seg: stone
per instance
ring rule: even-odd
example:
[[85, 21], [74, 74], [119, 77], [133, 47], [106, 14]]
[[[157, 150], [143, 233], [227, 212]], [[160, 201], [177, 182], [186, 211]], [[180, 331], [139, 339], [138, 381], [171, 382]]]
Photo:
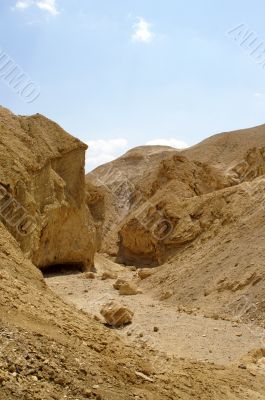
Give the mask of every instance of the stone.
[[161, 301], [169, 299], [171, 296], [172, 298], [173, 292], [171, 291], [165, 291], [160, 295], [160, 299]]
[[101, 277], [102, 280], [113, 279], [117, 279], [117, 273], [110, 271], [107, 271], [103, 272], [103, 273]]
[[126, 280], [121, 278], [118, 278], [114, 284], [113, 285], [114, 289], [119, 290], [121, 286], [122, 285], [126, 283]]
[[128, 281], [122, 284], [121, 285], [119, 289], [119, 294], [122, 295], [137, 295], [139, 293], [138, 288], [134, 283], [135, 282]]
[[138, 277], [142, 280], [143, 280], [151, 276], [154, 272], [151, 268], [143, 268], [138, 271]]
[[155, 380], [142, 373], [138, 371], [137, 371], [134, 373], [138, 376], [136, 377], [139, 377], [146, 381], [153, 383], [154, 381]]
[[91, 389], [85, 389], [84, 392], [84, 396], [88, 398], [92, 397], [93, 392], [92, 391]]
[[260, 358], [257, 362], [257, 364], [263, 367], [265, 366], [265, 357]]
[[82, 276], [86, 279], [95, 279], [96, 276], [95, 275], [93, 272], [88, 272], [86, 273]]
[[107, 324], [116, 327], [118, 327], [126, 325], [132, 322], [132, 319], [134, 314], [128, 307], [117, 301], [110, 301], [103, 306], [100, 312], [102, 316], [103, 316]]

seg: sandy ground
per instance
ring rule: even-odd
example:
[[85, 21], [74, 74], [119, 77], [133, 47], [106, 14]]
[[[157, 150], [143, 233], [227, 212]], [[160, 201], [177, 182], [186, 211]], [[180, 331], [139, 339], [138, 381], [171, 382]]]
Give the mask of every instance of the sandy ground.
[[[132, 296], [121, 296], [113, 287], [114, 280], [109, 279], [104, 281], [100, 278], [102, 272], [107, 269], [116, 270], [119, 277], [124, 277], [128, 279], [135, 279], [136, 273], [111, 262], [102, 256], [98, 256], [96, 263], [96, 280], [85, 279], [83, 274], [71, 272], [59, 275], [46, 275], [46, 281], [51, 288], [67, 302], [74, 304], [77, 308], [99, 317], [101, 306], [111, 299], [119, 300], [133, 310], [135, 314], [132, 325], [116, 330], [126, 342], [131, 343], [140, 348], [144, 342], [156, 351], [166, 353], [169, 357], [173, 357], [212, 362], [222, 365], [236, 362], [240, 363], [240, 359], [250, 351], [264, 347], [265, 343], [265, 330], [257, 326], [207, 318], [202, 315], [192, 315], [180, 312], [176, 308], [169, 306], [164, 302], [153, 299], [148, 292]], [[153, 331], [156, 326], [157, 332]]]

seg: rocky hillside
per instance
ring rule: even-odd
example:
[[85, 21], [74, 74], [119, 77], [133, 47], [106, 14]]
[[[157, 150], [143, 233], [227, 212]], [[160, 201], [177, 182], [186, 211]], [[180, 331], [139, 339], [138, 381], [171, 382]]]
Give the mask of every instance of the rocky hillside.
[[[101, 192], [104, 206], [96, 204], [97, 212], [100, 217], [102, 233], [102, 241], [101, 250], [116, 257], [119, 251], [119, 232], [128, 216], [140, 213], [143, 221], [155, 229], [156, 219], [160, 220], [164, 217], [159, 210], [149, 211], [153, 196], [158, 193], [173, 192], [175, 196], [187, 198], [211, 192], [228, 186], [232, 184], [231, 178], [225, 176], [216, 168], [205, 163], [193, 161], [172, 148], [157, 146], [147, 146], [131, 150], [122, 157], [112, 162], [99, 167], [85, 177], [88, 189], [93, 185]], [[146, 210], [147, 214], [142, 213], [142, 209]], [[154, 221], [149, 217], [154, 214]]]
[[[166, 290], [169, 294], [169, 302], [192, 309], [198, 307], [202, 312], [212, 316], [218, 316], [257, 322], [265, 327], [264, 299], [265, 267], [263, 254], [264, 250], [264, 226], [265, 210], [264, 206], [265, 190], [265, 182], [263, 176], [254, 182], [241, 184], [233, 188], [222, 190], [215, 194], [203, 196], [195, 202], [184, 202], [179, 210], [180, 220], [167, 243], [168, 248], [163, 250], [168, 254], [168, 258], [164, 265], [157, 269], [156, 273], [147, 284], [150, 289], [156, 288], [155, 292], [159, 296]], [[177, 208], [167, 198], [170, 216], [177, 212]]]
[[[265, 145], [265, 125], [261, 125], [256, 127], [230, 132], [221, 133], [210, 137], [198, 144], [190, 148], [183, 150], [183, 154], [195, 160], [212, 164], [226, 170], [235, 166], [246, 159], [247, 155], [250, 150], [262, 150]], [[250, 161], [249, 165], [251, 165]]]
[[[39, 269], [52, 265], [73, 263], [87, 267], [92, 266], [96, 243], [95, 232], [103, 220], [104, 193], [98, 193], [92, 184], [85, 194], [84, 179], [84, 145], [66, 133], [54, 123], [39, 115], [31, 117], [17, 117], [1, 108], [0, 117], [1, 210], [0, 235], [0, 400], [35, 400], [88, 399], [121, 400], [200, 399], [205, 400], [262, 399], [265, 391], [264, 376], [258, 372], [252, 374], [235, 366], [221, 367], [207, 363], [179, 360], [158, 354], [143, 344], [140, 352], [122, 341], [113, 330], [106, 327], [86, 313], [66, 303], [48, 288]], [[90, 207], [90, 211], [86, 208], [85, 199]], [[98, 224], [95, 228], [93, 217]]]
[[[86, 179], [96, 178], [105, 184], [100, 187], [106, 190], [105, 201], [112, 204], [111, 216], [106, 207], [103, 219], [103, 242], [102, 251], [115, 257], [117, 261], [128, 265], [145, 266], [160, 266], [155, 274], [145, 282], [146, 286], [158, 296], [168, 291], [169, 302], [192, 309], [197, 306], [201, 308], [202, 312], [216, 313], [228, 318], [236, 317], [239, 302], [246, 298], [249, 306], [243, 314], [243, 318], [255, 320], [264, 325], [265, 321], [263, 288], [265, 280], [263, 263], [264, 231], [263, 225], [265, 189], [264, 185], [265, 163], [265, 125], [250, 129], [216, 135], [189, 149], [182, 151], [167, 148], [155, 147], [139, 148], [131, 151], [113, 162], [95, 170]], [[114, 170], [120, 170], [122, 178], [117, 192], [113, 182], [105, 177]], [[104, 231], [104, 227], [111, 226], [111, 235]]]

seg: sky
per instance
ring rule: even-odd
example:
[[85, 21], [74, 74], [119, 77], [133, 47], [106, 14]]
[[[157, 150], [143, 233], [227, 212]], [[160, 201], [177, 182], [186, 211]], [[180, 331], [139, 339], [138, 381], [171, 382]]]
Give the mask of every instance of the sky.
[[[250, 127], [265, 123], [265, 1], [211, 0], [48, 0], [0, 0], [0, 104], [18, 114], [25, 115], [40, 113], [57, 122], [67, 131], [88, 144], [87, 161], [87, 171], [120, 155], [130, 148], [147, 144], [162, 144], [180, 148], [191, 146], [215, 133]], [[24, 89], [8, 74], [8, 67], [20, 72], [26, 80]]]

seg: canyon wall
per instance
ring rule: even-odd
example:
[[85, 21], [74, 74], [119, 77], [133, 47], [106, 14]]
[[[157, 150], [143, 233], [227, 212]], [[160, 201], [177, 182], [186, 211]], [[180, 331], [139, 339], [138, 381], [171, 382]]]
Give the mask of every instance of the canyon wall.
[[74, 263], [85, 269], [92, 268], [96, 246], [96, 233], [93, 219], [86, 204], [85, 177], [84, 170], [86, 145], [67, 133], [55, 123], [38, 114], [30, 117], [24, 117], [16, 116], [2, 107], [0, 113], [0, 201], [1, 220], [16, 239], [25, 255], [39, 268], [44, 268], [51, 265]]

